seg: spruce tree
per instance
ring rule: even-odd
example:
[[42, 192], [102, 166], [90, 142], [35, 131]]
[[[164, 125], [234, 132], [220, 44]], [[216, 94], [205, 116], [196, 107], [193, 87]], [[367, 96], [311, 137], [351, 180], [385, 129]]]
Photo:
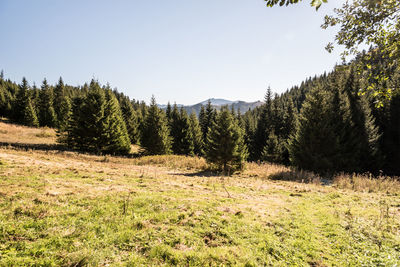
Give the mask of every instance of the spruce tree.
[[61, 130], [59, 135], [58, 142], [64, 144], [68, 147], [75, 150], [76, 149], [81, 150], [85, 147], [83, 145], [85, 134], [85, 128], [80, 126], [84, 123], [83, 118], [84, 118], [81, 114], [83, 102], [83, 97], [78, 96], [72, 99], [71, 112], [68, 122], [65, 128]]
[[68, 97], [66, 92], [64, 83], [61, 77], [60, 77], [57, 85], [55, 86], [54, 91], [55, 98], [54, 99], [54, 109], [56, 114], [57, 122], [57, 128], [61, 131], [67, 127], [68, 121], [71, 114], [71, 102], [69, 97]]
[[143, 129], [141, 139], [141, 145], [145, 148], [147, 153], [154, 155], [169, 154], [171, 151], [171, 139], [169, 135], [169, 129], [168, 127], [165, 113], [157, 107], [154, 95], [151, 100], [150, 106], [147, 111], [146, 117], [144, 118]]
[[23, 112], [24, 112], [22, 124], [33, 127], [39, 127], [39, 122], [35, 111], [32, 104], [31, 98], [28, 98], [26, 101], [26, 105]]
[[190, 116], [190, 129], [193, 140], [193, 151], [195, 155], [199, 156], [203, 156], [204, 154], [204, 144], [201, 129], [196, 115], [193, 111]]
[[194, 151], [193, 137], [190, 128], [190, 121], [188, 116], [186, 112], [182, 106], [179, 112], [177, 106], [175, 103], [171, 112], [170, 110], [170, 133], [172, 140], [172, 150], [174, 154], [185, 155], [193, 155]]
[[54, 97], [53, 90], [48, 84], [46, 79], [45, 78], [42, 84], [40, 92], [39, 90], [38, 110], [38, 114], [39, 124], [42, 128], [44, 126], [51, 127], [55, 127], [56, 125], [56, 115], [53, 106], [53, 101]]
[[262, 107], [261, 114], [257, 124], [256, 130], [254, 134], [251, 157], [252, 160], [260, 160], [262, 157], [262, 153], [266, 144], [268, 138], [270, 134], [273, 127], [272, 108], [272, 92], [270, 87], [268, 87], [267, 92], [265, 98], [265, 103]]
[[25, 77], [23, 77], [22, 82], [19, 86], [17, 91], [15, 100], [13, 104], [12, 111], [12, 120], [17, 123], [24, 124], [25, 108], [27, 105], [28, 99], [30, 99], [29, 92], [28, 93], [29, 86], [27, 81]]
[[217, 115], [215, 120], [213, 123], [207, 136], [208, 141], [207, 144], [206, 157], [207, 161], [215, 166], [226, 174], [231, 174], [235, 171], [243, 169], [247, 156], [247, 149], [244, 142], [242, 129], [238, 126], [237, 122], [233, 117], [227, 107], [223, 107]]
[[209, 99], [205, 109], [201, 108], [200, 112], [200, 116], [199, 118], [200, 122], [200, 126], [203, 134], [203, 139], [206, 146], [208, 141], [207, 136], [209, 129], [212, 125], [215, 120], [216, 116], [216, 112], [214, 108], [212, 107], [211, 102]]
[[139, 122], [138, 113], [135, 111], [131, 102], [128, 97], [123, 97], [120, 102], [120, 105], [123, 117], [125, 122], [129, 137], [131, 143], [134, 144], [139, 144], [140, 142]]
[[114, 95], [111, 90], [106, 90], [105, 95], [106, 101], [104, 111], [104, 117], [101, 122], [102, 130], [102, 134], [100, 142], [101, 144], [101, 152], [107, 154], [125, 154], [129, 153], [131, 148], [130, 145], [131, 145], [127, 130], [122, 114], [118, 101]]
[[341, 138], [337, 136], [337, 125], [339, 125], [335, 113], [340, 111], [333, 109], [333, 95], [328, 91], [324, 90], [320, 87], [315, 87], [307, 96], [300, 113], [298, 127], [296, 132], [289, 143], [289, 150], [291, 162], [296, 166], [303, 169], [314, 171], [320, 173], [325, 173], [335, 171], [339, 168], [338, 163], [342, 162], [343, 147]]
[[81, 109], [79, 121], [79, 127], [82, 127], [84, 133], [82, 145], [81, 149], [88, 151], [93, 152], [100, 154], [102, 149], [102, 144], [101, 144], [103, 128], [104, 111], [106, 103], [105, 94], [104, 90], [100, 88], [100, 86], [97, 81], [92, 80], [87, 94], [83, 100], [83, 103]]

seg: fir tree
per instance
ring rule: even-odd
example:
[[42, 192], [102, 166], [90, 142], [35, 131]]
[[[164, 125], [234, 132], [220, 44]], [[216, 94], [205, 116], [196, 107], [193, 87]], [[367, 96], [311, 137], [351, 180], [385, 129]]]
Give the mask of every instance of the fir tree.
[[56, 123], [56, 115], [53, 106], [53, 102], [54, 96], [52, 88], [49, 86], [46, 79], [44, 79], [39, 93], [38, 108], [38, 113], [39, 125], [42, 126], [55, 127]]
[[123, 116], [131, 143], [134, 144], [139, 144], [140, 140], [139, 124], [140, 124], [138, 116], [138, 114], [134, 109], [132, 104], [127, 97], [123, 97], [120, 102], [120, 105]]
[[268, 87], [267, 92], [265, 98], [265, 103], [262, 108], [261, 115], [257, 123], [256, 132], [255, 130], [251, 154], [251, 160], [260, 160], [262, 156], [262, 153], [266, 144], [268, 136], [269, 136], [273, 127], [272, 122], [272, 92], [270, 87]]
[[32, 102], [30, 96], [26, 101], [26, 105], [24, 109], [23, 119], [22, 124], [33, 127], [39, 127], [39, 124], [36, 113], [33, 107]]
[[189, 118], [185, 110], [182, 107], [179, 112], [177, 106], [175, 103], [172, 110], [170, 113], [170, 132], [172, 139], [172, 150], [174, 154], [188, 155], [192, 155], [194, 153], [194, 149], [193, 138], [192, 133], [190, 129], [190, 123]]
[[60, 77], [57, 85], [55, 86], [54, 91], [55, 98], [54, 103], [54, 109], [56, 114], [57, 122], [56, 124], [57, 128], [61, 130], [61, 131], [67, 127], [68, 121], [71, 114], [71, 103], [70, 99], [67, 95], [65, 90], [65, 86], [63, 81], [61, 77]]
[[13, 109], [12, 115], [12, 119], [14, 122], [23, 124], [24, 120], [25, 113], [25, 109], [28, 103], [27, 103], [29, 98], [30, 100], [29, 91], [28, 93], [29, 86], [27, 81], [25, 77], [24, 77], [21, 84], [19, 85], [15, 100], [13, 104], [12, 111]]
[[106, 101], [104, 111], [104, 117], [102, 120], [102, 137], [100, 142], [101, 144], [101, 152], [108, 154], [125, 154], [129, 153], [131, 148], [130, 145], [131, 145], [127, 130], [122, 114], [119, 104], [114, 94], [110, 90], [106, 90], [105, 95]]
[[227, 107], [223, 107], [216, 117], [216, 119], [213, 123], [207, 136], [208, 141], [207, 146], [206, 158], [208, 162], [216, 166], [220, 170], [221, 170], [226, 174], [230, 174], [238, 170], [242, 170], [247, 156], [247, 149], [244, 143], [242, 129], [238, 126], [237, 122], [230, 113]]
[[204, 110], [203, 105], [200, 111], [199, 120], [200, 125], [203, 135], [203, 139], [206, 146], [208, 141], [207, 136], [208, 132], [214, 121], [215, 121], [216, 115], [215, 109], [212, 107], [211, 102], [209, 99], [206, 107]]
[[190, 129], [193, 140], [193, 151], [195, 155], [199, 156], [203, 156], [204, 154], [204, 144], [202, 136], [201, 128], [200, 127], [199, 122], [195, 113], [193, 111], [190, 116]]
[[171, 142], [169, 134], [169, 130], [164, 112], [158, 108], [155, 100], [154, 95], [151, 100], [150, 106], [144, 119], [143, 128], [141, 139], [141, 143], [144, 148], [148, 154], [156, 155], [161, 154], [169, 154], [171, 151]]
[[333, 109], [332, 101], [333, 97], [329, 92], [317, 87], [309, 93], [301, 110], [297, 132], [290, 141], [289, 145], [289, 149], [291, 161], [294, 165], [300, 168], [314, 171], [320, 173], [324, 173], [334, 171], [338, 168], [337, 164], [341, 162], [343, 149], [341, 141], [336, 132], [338, 123], [334, 113], [339, 112]]
[[79, 114], [77, 126], [80, 130], [79, 132], [83, 133], [80, 144], [77, 144], [81, 150], [85, 151], [94, 152], [100, 154], [102, 151], [102, 135], [104, 128], [104, 113], [106, 102], [105, 94], [104, 90], [100, 88], [98, 82], [91, 80], [90, 88], [87, 94], [83, 99], [82, 105], [80, 109]]

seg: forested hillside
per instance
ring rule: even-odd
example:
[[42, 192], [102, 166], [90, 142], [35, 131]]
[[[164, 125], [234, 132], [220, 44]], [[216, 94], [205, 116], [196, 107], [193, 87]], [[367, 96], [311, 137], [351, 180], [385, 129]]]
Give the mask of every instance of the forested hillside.
[[[289, 165], [323, 174], [346, 172], [400, 174], [400, 95], [396, 92], [381, 108], [375, 105], [373, 96], [358, 93], [368, 82], [353, 63], [334, 67], [332, 72], [310, 78], [280, 95], [274, 94], [271, 88], [267, 89], [263, 105], [242, 115], [239, 110], [223, 108], [217, 111], [210, 103], [200, 108], [199, 116], [189, 113], [182, 107], [168, 105], [165, 111], [159, 108], [154, 97], [149, 105], [130, 98], [107, 85], [103, 86], [94, 80], [82, 86], [76, 87], [66, 85], [61, 78], [57, 84], [49, 85], [45, 79], [40, 87], [29, 85], [25, 78], [18, 84], [4, 78], [3, 73], [0, 78], [0, 116], [7, 117], [13, 122], [28, 126], [53, 127], [57, 129], [58, 141], [70, 149], [101, 154], [130, 154], [131, 144], [141, 145], [144, 154], [165, 154], [194, 155], [203, 156], [218, 169], [228, 172], [242, 169], [245, 161], [263, 161]], [[398, 84], [400, 75], [396, 73], [387, 83]]]

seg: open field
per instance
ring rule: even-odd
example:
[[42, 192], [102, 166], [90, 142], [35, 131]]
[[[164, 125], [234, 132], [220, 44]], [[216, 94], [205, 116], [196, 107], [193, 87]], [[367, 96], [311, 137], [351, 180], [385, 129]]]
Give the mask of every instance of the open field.
[[[371, 180], [361, 176], [338, 176], [333, 183], [321, 186], [319, 178], [304, 172], [294, 172], [283, 166], [250, 164], [244, 173], [227, 178], [213, 175], [206, 171], [206, 164], [203, 159], [177, 156], [165, 156], [133, 158], [88, 155], [71, 152], [20, 150], [5, 147], [0, 149], [0, 266], [144, 266], [167, 265], [192, 266], [294, 266], [400, 266], [400, 183], [392, 179]], [[305, 182], [287, 181], [291, 179]]]

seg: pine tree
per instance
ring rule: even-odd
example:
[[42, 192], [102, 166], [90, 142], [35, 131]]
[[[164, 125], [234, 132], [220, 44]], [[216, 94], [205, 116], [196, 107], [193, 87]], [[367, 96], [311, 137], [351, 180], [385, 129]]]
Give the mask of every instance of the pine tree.
[[169, 134], [169, 129], [167, 123], [166, 116], [163, 111], [158, 108], [155, 100], [154, 96], [153, 96], [145, 118], [144, 117], [143, 129], [141, 139], [141, 145], [145, 148], [147, 153], [152, 155], [167, 154], [171, 153], [171, 142]]
[[65, 86], [61, 77], [60, 77], [57, 85], [55, 86], [54, 91], [55, 98], [54, 99], [54, 108], [56, 115], [57, 121], [56, 125], [59, 130], [62, 131], [67, 127], [68, 122], [69, 118], [71, 115], [71, 103], [70, 99], [67, 95], [65, 90]]
[[193, 111], [190, 116], [190, 129], [193, 140], [193, 144], [194, 148], [193, 151], [195, 155], [199, 156], [203, 156], [204, 154], [204, 144], [201, 129], [196, 115]]
[[81, 138], [81, 144], [78, 144], [79, 148], [84, 151], [94, 152], [98, 154], [102, 153], [102, 135], [104, 128], [103, 122], [104, 118], [104, 112], [106, 104], [105, 92], [96, 81], [92, 80], [87, 95], [83, 99], [82, 105], [80, 109], [78, 121], [77, 125], [80, 129], [83, 134]]
[[75, 149], [82, 150], [85, 135], [85, 131], [84, 127], [81, 127], [81, 124], [84, 123], [83, 118], [81, 111], [83, 103], [83, 97], [78, 96], [72, 99], [71, 112], [68, 122], [65, 128], [61, 130], [58, 138], [58, 142], [64, 144], [68, 147], [75, 150]]
[[29, 93], [28, 92], [29, 86], [27, 81], [25, 77], [24, 77], [21, 84], [19, 85], [15, 100], [13, 104], [12, 111], [12, 119], [14, 122], [23, 124], [24, 120], [25, 112], [25, 108], [27, 105], [28, 99], [30, 99]]
[[349, 74], [346, 78], [344, 86], [344, 93], [348, 101], [348, 112], [347, 117], [348, 121], [346, 146], [346, 155], [345, 159], [349, 165], [344, 171], [354, 171], [358, 172], [365, 171], [377, 171], [381, 166], [382, 161], [379, 149], [379, 144], [380, 136], [379, 129], [375, 124], [375, 120], [372, 115], [370, 107], [366, 97], [358, 94], [361, 85], [359, 83], [360, 77], [357, 77], [353, 68], [350, 68]]
[[242, 170], [244, 167], [245, 161], [247, 157], [247, 149], [244, 143], [242, 129], [238, 126], [237, 122], [233, 117], [227, 107], [223, 107], [216, 117], [216, 119], [213, 123], [207, 136], [208, 141], [207, 146], [206, 158], [208, 162], [216, 166], [220, 170], [221, 170], [226, 174], [230, 174], [238, 170]]
[[39, 125], [43, 127], [43, 126], [54, 127], [56, 126], [56, 115], [53, 106], [53, 101], [54, 97], [53, 90], [48, 84], [46, 79], [45, 78], [42, 84], [41, 89], [39, 92], [38, 109], [38, 113]]
[[257, 123], [256, 131], [255, 132], [253, 141], [251, 159], [254, 160], [260, 160], [262, 157], [262, 153], [266, 144], [268, 136], [269, 136], [273, 127], [272, 108], [272, 92], [270, 87], [268, 87], [267, 92], [265, 98], [265, 103], [262, 108], [261, 115]]
[[167, 104], [166, 113], [166, 117], [169, 125], [171, 122], [171, 118], [172, 108], [170, 102], [168, 102]]
[[33, 127], [39, 127], [39, 124], [36, 113], [33, 107], [32, 102], [30, 98], [29, 97], [26, 101], [26, 105], [23, 112], [24, 112], [22, 124]]
[[200, 111], [199, 120], [201, 129], [203, 134], [203, 139], [206, 146], [208, 141], [207, 136], [209, 129], [212, 125], [215, 120], [216, 116], [216, 112], [214, 108], [212, 107], [211, 102], [209, 99], [206, 107], [204, 110], [203, 105]]
[[170, 113], [170, 119], [169, 123], [170, 127], [170, 134], [172, 138], [172, 150], [174, 154], [185, 155], [193, 155], [194, 151], [193, 152], [194, 148], [192, 132], [190, 130], [190, 123], [189, 118], [185, 110], [181, 107], [179, 112], [177, 106], [175, 103]]
[[134, 110], [133, 106], [128, 97], [123, 97], [120, 102], [120, 105], [123, 116], [131, 143], [134, 144], [139, 144], [140, 140], [139, 123], [138, 113]]
[[106, 101], [104, 111], [104, 117], [102, 120], [102, 134], [100, 144], [101, 142], [101, 152], [107, 154], [125, 154], [129, 153], [131, 148], [130, 145], [131, 145], [127, 130], [118, 101], [114, 95], [111, 90], [106, 90], [105, 95]]

